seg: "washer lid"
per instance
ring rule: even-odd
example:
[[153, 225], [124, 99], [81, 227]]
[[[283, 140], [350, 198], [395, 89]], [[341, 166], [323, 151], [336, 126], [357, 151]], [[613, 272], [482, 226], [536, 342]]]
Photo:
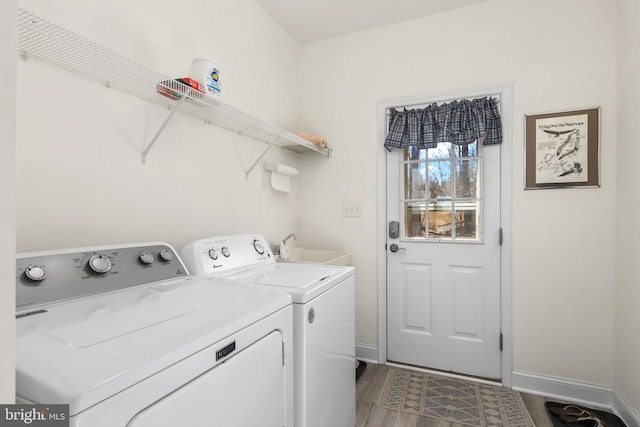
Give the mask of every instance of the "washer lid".
[[213, 279], [191, 277], [186, 279], [158, 282], [153, 284], [40, 307], [34, 311], [24, 310], [17, 315], [16, 395], [36, 403], [70, 403], [70, 415], [75, 414], [101, 401], [253, 323], [289, 305], [292, 301], [287, 294], [267, 289], [218, 283]]
[[354, 267], [330, 266], [315, 264], [293, 263], [274, 263], [265, 266], [219, 275], [220, 279], [241, 283], [268, 286], [288, 292], [295, 303], [305, 303], [331, 288], [346, 278], [354, 274]]

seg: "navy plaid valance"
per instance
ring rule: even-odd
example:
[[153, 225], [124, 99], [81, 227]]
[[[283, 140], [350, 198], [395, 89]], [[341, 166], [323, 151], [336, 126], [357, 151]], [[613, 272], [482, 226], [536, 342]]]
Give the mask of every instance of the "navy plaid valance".
[[389, 123], [389, 131], [384, 145], [389, 150], [393, 148], [405, 148], [411, 146], [421, 148], [435, 148], [439, 142], [448, 142], [458, 145], [467, 145], [477, 140], [485, 145], [502, 143], [502, 127], [497, 99], [487, 97], [470, 100], [461, 100], [439, 105], [434, 103], [424, 109], [401, 110], [391, 109], [391, 115]]

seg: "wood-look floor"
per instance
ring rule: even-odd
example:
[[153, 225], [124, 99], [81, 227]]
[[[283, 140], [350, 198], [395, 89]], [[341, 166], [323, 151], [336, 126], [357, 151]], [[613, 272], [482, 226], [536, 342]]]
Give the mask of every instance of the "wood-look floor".
[[[356, 388], [357, 393], [356, 414], [356, 427], [469, 427], [462, 424], [444, 421], [377, 407], [375, 403], [385, 381], [390, 366], [369, 364], [357, 383]], [[554, 427], [546, 412], [543, 397], [521, 393], [524, 402], [534, 422], [537, 427]]]

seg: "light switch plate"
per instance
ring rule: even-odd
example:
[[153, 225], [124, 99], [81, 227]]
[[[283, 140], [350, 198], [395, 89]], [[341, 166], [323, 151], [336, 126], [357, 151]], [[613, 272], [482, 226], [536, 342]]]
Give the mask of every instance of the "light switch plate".
[[342, 203], [342, 217], [362, 217], [362, 202], [354, 201], [346, 201]]

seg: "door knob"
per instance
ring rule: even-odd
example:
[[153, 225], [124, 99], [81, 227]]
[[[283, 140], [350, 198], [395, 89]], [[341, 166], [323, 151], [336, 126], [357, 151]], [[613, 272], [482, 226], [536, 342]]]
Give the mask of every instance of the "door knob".
[[392, 243], [389, 247], [390, 251], [394, 253], [398, 252], [400, 250], [406, 250], [406, 248], [400, 247], [395, 243]]

